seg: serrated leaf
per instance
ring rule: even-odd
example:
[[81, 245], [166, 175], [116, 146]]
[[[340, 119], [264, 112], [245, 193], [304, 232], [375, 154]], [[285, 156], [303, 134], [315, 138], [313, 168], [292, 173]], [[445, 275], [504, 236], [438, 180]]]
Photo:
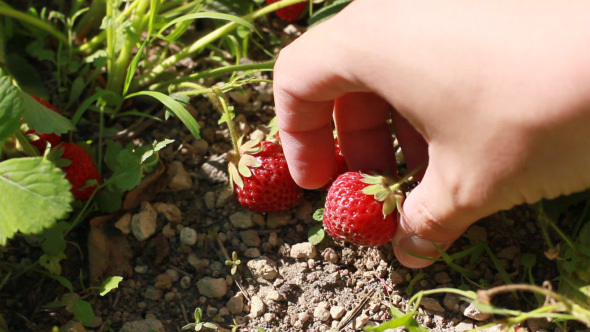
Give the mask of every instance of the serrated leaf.
[[107, 213], [112, 213], [118, 210], [122, 205], [123, 199], [123, 191], [115, 187], [108, 186], [99, 191], [95, 199], [97, 203], [100, 210]]
[[[5, 245], [7, 239], [12, 237], [18, 231], [27, 234], [39, 233], [45, 228], [54, 224], [56, 220], [64, 218], [72, 211], [71, 203], [74, 199], [70, 191], [71, 186], [62, 170], [58, 168], [51, 162], [40, 157], [30, 157], [26, 158], [10, 159], [0, 163], [0, 206], [7, 207], [0, 210], [0, 245]], [[35, 202], [35, 209], [30, 208], [31, 202]]]
[[43, 251], [47, 254], [51, 254], [55, 255], [64, 252], [67, 244], [64, 238], [64, 231], [69, 228], [70, 225], [64, 221], [60, 221], [51, 227], [44, 230], [42, 234], [43, 240], [41, 247]]
[[9, 78], [5, 76], [2, 76], [2, 71], [0, 71], [0, 145], [17, 130], [20, 128], [20, 120], [23, 112], [20, 98], [18, 96], [18, 89], [12, 85]]
[[101, 284], [99, 288], [100, 292], [100, 295], [103, 296], [110, 292], [112, 290], [117, 288], [119, 284], [123, 279], [122, 277], [118, 276], [113, 276], [108, 278]]
[[72, 304], [70, 309], [76, 318], [76, 319], [80, 321], [83, 325], [88, 326], [92, 325], [95, 315], [93, 311], [92, 307], [86, 300], [76, 299]]
[[75, 129], [71, 121], [60, 114], [53, 111], [38, 102], [29, 95], [21, 91], [19, 95], [22, 102], [23, 114], [23, 118], [30, 128], [34, 129], [38, 134], [49, 133], [54, 133], [58, 135], [64, 134]]
[[313, 245], [317, 245], [322, 242], [325, 237], [325, 231], [323, 227], [323, 225], [317, 225], [312, 227], [311, 227], [309, 231], [308, 232], [308, 238], [309, 242]]
[[65, 252], [60, 252], [56, 254], [45, 254], [40, 256], [38, 260], [39, 264], [49, 271], [51, 273], [57, 275], [61, 275], [62, 269], [60, 263], [60, 261], [66, 258]]

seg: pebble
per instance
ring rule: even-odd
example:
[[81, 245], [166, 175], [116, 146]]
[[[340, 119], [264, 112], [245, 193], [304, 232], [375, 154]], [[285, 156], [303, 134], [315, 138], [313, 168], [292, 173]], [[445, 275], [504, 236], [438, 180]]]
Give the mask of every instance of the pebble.
[[145, 240], [154, 234], [155, 234], [156, 230], [157, 213], [149, 202], [143, 202], [141, 205], [140, 212], [132, 216], [131, 223], [131, 229], [135, 238], [139, 241]]
[[[201, 165], [201, 170], [205, 176], [209, 181], [214, 182], [227, 183], [229, 179], [227, 174], [226, 153], [221, 155], [212, 155]], [[224, 205], [220, 205], [216, 207], [221, 207]]]
[[239, 314], [243, 311], [244, 307], [244, 297], [242, 293], [238, 293], [230, 298], [227, 303], [227, 308], [231, 314], [235, 315]]
[[163, 325], [159, 320], [151, 319], [145, 319], [147, 320], [134, 321], [130, 322], [126, 322], [118, 332], [143, 332], [148, 331], [161, 332], [165, 332], [165, 329]]
[[175, 237], [176, 233], [176, 231], [172, 224], [169, 223], [165, 225], [164, 226], [162, 229], [162, 234], [167, 238], [171, 238]]
[[155, 282], [154, 286], [159, 289], [164, 290], [168, 290], [172, 288], [173, 283], [172, 279], [169, 274], [164, 273], [156, 276]]
[[332, 306], [334, 307], [330, 308], [330, 315], [332, 318], [333, 319], [339, 319], [343, 317], [346, 312], [346, 311], [345, 307], [341, 306]]
[[451, 293], [447, 293], [444, 298], [443, 301], [443, 305], [448, 309], [454, 311], [460, 311], [461, 298], [456, 294]]
[[468, 317], [477, 321], [485, 321], [492, 317], [493, 315], [489, 313], [486, 313], [482, 312], [478, 309], [477, 309], [473, 303], [471, 303], [465, 308], [464, 313], [463, 311], [464, 316]]
[[144, 274], [148, 272], [149, 268], [147, 265], [138, 265], [134, 267], [134, 271], [139, 274]]
[[267, 280], [271, 280], [275, 279], [278, 274], [277, 266], [276, 262], [265, 256], [261, 256], [261, 257], [250, 260], [247, 264], [248, 267], [254, 276], [258, 278], [262, 278]]
[[261, 245], [261, 240], [257, 231], [253, 230], [246, 230], [244, 231], [240, 231], [239, 233], [240, 237], [245, 244], [250, 247], [257, 247]]
[[180, 280], [180, 286], [184, 289], [188, 289], [190, 286], [192, 281], [190, 276], [183, 276]]
[[322, 257], [328, 262], [333, 263], [337, 263], [338, 261], [338, 255], [336, 251], [332, 248], [326, 248], [322, 253]]
[[131, 220], [132, 216], [131, 213], [127, 213], [124, 215], [114, 224], [116, 228], [120, 230], [123, 234], [127, 235], [131, 233]]
[[185, 227], [181, 229], [179, 236], [180, 242], [185, 245], [192, 246], [196, 244], [197, 242], [197, 233], [193, 228], [187, 227]]
[[277, 233], [275, 232], [271, 232], [269, 236], [268, 242], [270, 246], [275, 247], [275, 246], [279, 246], [282, 242], [278, 237]]
[[168, 302], [173, 301], [176, 297], [176, 293], [174, 292], [168, 292], [164, 294], [164, 300]]
[[240, 211], [233, 213], [229, 218], [231, 223], [235, 228], [240, 229], [246, 229], [251, 228], [255, 226], [255, 224], [252, 218], [252, 214], [247, 212], [241, 211]]
[[449, 276], [447, 272], [439, 272], [434, 275], [434, 280], [439, 284], [443, 284], [451, 282], [451, 278]]
[[68, 321], [68, 322], [60, 327], [59, 332], [86, 332], [86, 330], [83, 325], [79, 322], [75, 321]]
[[306, 242], [302, 243], [294, 244], [291, 248], [290, 253], [290, 257], [295, 258], [310, 258], [312, 259], [316, 257], [317, 253], [316, 247], [309, 242]]
[[172, 161], [169, 166], [168, 170], [169, 180], [168, 184], [169, 188], [179, 190], [187, 190], [193, 188], [193, 180], [190, 175], [185, 169], [183, 164], [179, 161]]
[[515, 259], [520, 252], [520, 249], [516, 246], [511, 246], [503, 249], [499, 252], [498, 251], [497, 257], [500, 259], [506, 259], [511, 260]]
[[465, 332], [473, 330], [474, 326], [473, 322], [470, 320], [465, 320], [460, 322], [454, 327], [454, 331], [457, 332]]
[[166, 219], [168, 221], [174, 224], [179, 223], [182, 221], [182, 213], [180, 209], [174, 204], [168, 203], [158, 202], [154, 204], [154, 208], [158, 213], [163, 215]]
[[486, 228], [483, 227], [478, 225], [473, 225], [466, 230], [466, 234], [470, 236], [470, 241], [472, 244], [476, 244], [478, 240], [480, 241], [487, 242], [487, 232]]
[[[223, 187], [217, 194], [217, 199], [215, 205], [215, 207], [220, 208], [225, 206], [232, 199], [234, 195], [233, 190], [229, 187]], [[225, 176], [225, 172], [223, 172], [224, 174]]]
[[213, 210], [215, 207], [215, 193], [211, 191], [207, 192], [206, 192], [204, 196], [204, 201], [205, 205], [208, 210]]
[[170, 278], [173, 283], [178, 281], [179, 279], [179, 273], [177, 270], [173, 269], [167, 269], [165, 272]]
[[224, 278], [218, 278], [204, 277], [197, 282], [197, 287], [200, 294], [206, 297], [211, 298], [218, 298], [222, 297], [226, 295], [228, 290], [227, 284]]
[[202, 139], [198, 139], [198, 140], [193, 141], [192, 146], [195, 150], [195, 152], [199, 155], [205, 155], [207, 152], [209, 145], [209, 144], [206, 140]]
[[260, 317], [265, 311], [266, 306], [260, 297], [256, 296], [253, 296], [250, 302], [250, 313], [249, 315], [254, 318]]
[[329, 306], [328, 302], [321, 302], [317, 304], [317, 305], [314, 309], [313, 315], [315, 319], [324, 322], [328, 321], [330, 317]]
[[543, 330], [547, 330], [550, 328], [551, 324], [546, 318], [529, 318], [526, 323], [528, 328], [533, 332]]
[[292, 218], [291, 213], [272, 213], [267, 216], [267, 218], [266, 223], [267, 227], [271, 229], [278, 228], [283, 226], [288, 225]]
[[423, 307], [427, 310], [438, 312], [444, 312], [445, 310], [441, 305], [436, 299], [427, 297], [423, 297], [420, 303]]
[[155, 286], [149, 285], [151, 286], [147, 286], [145, 291], [144, 293], [144, 297], [147, 299], [155, 301], [161, 298], [163, 294], [162, 290], [155, 287]]
[[261, 256], [262, 255], [259, 249], [257, 248], [249, 248], [245, 250], [244, 256], [248, 258], [257, 258]]

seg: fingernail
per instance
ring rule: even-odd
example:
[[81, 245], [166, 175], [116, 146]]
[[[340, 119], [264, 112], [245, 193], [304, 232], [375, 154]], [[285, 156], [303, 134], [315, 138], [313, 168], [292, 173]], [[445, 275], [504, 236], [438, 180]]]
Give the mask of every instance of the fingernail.
[[439, 252], [433, 243], [441, 249], [446, 250], [450, 244], [450, 241], [443, 241], [439, 242], [426, 240], [418, 237], [419, 236], [409, 236], [399, 240], [399, 242], [393, 244], [394, 251], [399, 262], [410, 268], [421, 268], [430, 265], [434, 262], [433, 260], [423, 259], [412, 255], [412, 253], [422, 256], [436, 258], [440, 257]]

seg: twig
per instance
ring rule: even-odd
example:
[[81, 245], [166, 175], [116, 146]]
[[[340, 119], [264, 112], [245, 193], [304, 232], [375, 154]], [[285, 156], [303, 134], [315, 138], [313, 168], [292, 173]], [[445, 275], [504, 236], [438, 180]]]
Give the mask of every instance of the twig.
[[187, 314], [186, 309], [183, 303], [180, 304], [183, 316], [184, 319], [186, 324], [189, 324], [190, 323], [188, 319], [188, 315]]
[[337, 332], [341, 331], [349, 325], [362, 311], [362, 310], [371, 297], [374, 293], [376, 289], [371, 289], [367, 295], [365, 297], [352, 311], [352, 312], [347, 319], [339, 323], [337, 328]]

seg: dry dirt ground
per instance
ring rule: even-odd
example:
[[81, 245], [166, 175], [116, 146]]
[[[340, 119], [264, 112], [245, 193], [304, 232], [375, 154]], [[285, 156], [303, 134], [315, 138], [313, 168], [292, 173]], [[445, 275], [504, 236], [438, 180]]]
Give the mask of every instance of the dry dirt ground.
[[[447, 287], [477, 289], [478, 285], [492, 286], [502, 284], [503, 278], [489, 256], [484, 253], [474, 262], [469, 255], [454, 262], [475, 272], [471, 280], [441, 262], [420, 270], [409, 270], [396, 262], [391, 247], [365, 248], [334, 241], [327, 236], [318, 246], [309, 243], [307, 231], [316, 224], [312, 217], [313, 211], [322, 207], [324, 191], [307, 191], [301, 204], [291, 212], [266, 215], [248, 212], [239, 206], [228, 187], [225, 155], [231, 148], [228, 131], [217, 124], [219, 116], [205, 98], [194, 98], [191, 110], [203, 127], [202, 138], [196, 141], [176, 118], [159, 125], [148, 119], [120, 124], [121, 131], [112, 139], [144, 145], [165, 138], [175, 139], [174, 143], [161, 152], [161, 166], [148, 176], [140, 188], [127, 196], [124, 209], [112, 215], [98, 215], [78, 228], [71, 236], [80, 247], [68, 245], [68, 260], [63, 262], [64, 276], [73, 281], [82, 280], [77, 286], [88, 287], [110, 276], [118, 275], [124, 278], [117, 289], [103, 297], [92, 291], [81, 291], [80, 295], [93, 306], [96, 317], [93, 326], [84, 328], [73, 321], [73, 315], [65, 308], [45, 308], [46, 304], [59, 299], [66, 291], [58, 283], [38, 272], [30, 271], [3, 287], [0, 302], [12, 331], [49, 331], [50, 325], [62, 326], [61, 331], [173, 332], [192, 322], [195, 308], [202, 308], [204, 322], [215, 322], [221, 330], [255, 331], [259, 328], [269, 331], [359, 331], [364, 326], [378, 324], [391, 319], [390, 305], [403, 311], [409, 297], [417, 291]], [[453, 253], [469, 248], [479, 239], [488, 245], [512, 280], [519, 281], [524, 277], [520, 259], [524, 253], [532, 253], [538, 261], [532, 273], [536, 281], [551, 280], [556, 276], [555, 264], [544, 256], [544, 244], [531, 209], [521, 206], [479, 221], [467, 231], [471, 238], [460, 238], [448, 252]], [[466, 331], [489, 322], [493, 317], [480, 312], [455, 296], [440, 294], [423, 299], [418, 320], [430, 331]], [[268, 132], [266, 125], [273, 116], [272, 85], [257, 84], [247, 87], [244, 94], [234, 93], [231, 99], [238, 115], [236, 121], [242, 132], [253, 137], [264, 137]], [[7, 254], [7, 262], [25, 265], [36, 253], [20, 239], [12, 243]], [[508, 294], [500, 303], [516, 309], [526, 309], [529, 303], [521, 294], [517, 300]], [[522, 326], [525, 331], [553, 330], [554, 326], [541, 320], [528, 322]], [[226, 261], [234, 252], [241, 261], [234, 275]], [[163, 111], [153, 107], [150, 112], [161, 117]]]

